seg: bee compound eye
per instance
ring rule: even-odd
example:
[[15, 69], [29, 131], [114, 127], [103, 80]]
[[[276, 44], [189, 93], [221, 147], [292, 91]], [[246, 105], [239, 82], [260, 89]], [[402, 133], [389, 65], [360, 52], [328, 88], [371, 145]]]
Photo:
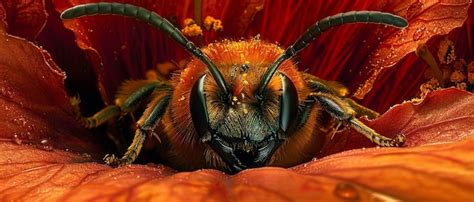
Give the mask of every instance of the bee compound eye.
[[204, 90], [204, 86], [206, 77], [206, 74], [202, 75], [195, 83], [192, 88], [190, 96], [189, 105], [192, 119], [194, 127], [199, 136], [203, 136], [209, 132], [209, 119], [206, 101], [206, 95]]
[[281, 79], [282, 83], [282, 92], [280, 100], [279, 126], [282, 131], [285, 132], [291, 127], [295, 118], [297, 114], [298, 106], [298, 97], [297, 90], [293, 83], [286, 75], [282, 74], [280, 74]]

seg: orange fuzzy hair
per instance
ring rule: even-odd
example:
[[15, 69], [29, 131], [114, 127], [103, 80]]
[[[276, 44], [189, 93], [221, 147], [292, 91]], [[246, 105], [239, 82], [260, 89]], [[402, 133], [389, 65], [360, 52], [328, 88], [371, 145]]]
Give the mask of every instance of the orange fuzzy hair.
[[[190, 93], [193, 86], [197, 80], [204, 74], [208, 73], [208, 69], [200, 60], [193, 58], [180, 75], [173, 78], [172, 83], [174, 90], [171, 102], [163, 121], [164, 132], [168, 141], [170, 142], [171, 148], [167, 151], [163, 151], [167, 154], [165, 159], [170, 159], [168, 163], [174, 165], [178, 168], [187, 169], [191, 169], [211, 167], [208, 161], [211, 161], [212, 166], [225, 167], [225, 163], [208, 149], [206, 145], [200, 141], [199, 137], [195, 132], [190, 111]], [[277, 45], [265, 42], [258, 39], [251, 39], [253, 40], [231, 41], [226, 40], [218, 43], [214, 43], [202, 49], [216, 65], [223, 76], [228, 86], [230, 92], [239, 93], [244, 92], [250, 99], [254, 99], [253, 94], [262, 76], [265, 72], [270, 64], [274, 62], [277, 58], [284, 50]], [[301, 103], [309, 93], [309, 91], [296, 66], [292, 61], [288, 60], [281, 65], [278, 71], [288, 77], [293, 83], [298, 91], [298, 98]], [[298, 137], [302, 135], [295, 134], [291, 137], [301, 139], [296, 141], [300, 145], [294, 146], [283, 144], [277, 152], [280, 156], [291, 155], [301, 155], [301, 150], [295, 150], [298, 153], [284, 152], [286, 149], [295, 149], [292, 147], [299, 147], [305, 151], [302, 153], [313, 153], [302, 156], [307, 159], [309, 155], [313, 155], [314, 145], [306, 145], [310, 142], [314, 142], [312, 135], [315, 129], [304, 129], [300, 131], [305, 137]], [[246, 63], [249, 67], [248, 73], [245, 76], [249, 84], [244, 87], [232, 76], [236, 66], [239, 66]], [[267, 87], [269, 91], [281, 89], [281, 83], [280, 79], [274, 76]], [[220, 90], [213, 79], [207, 79], [210, 81], [206, 83], [206, 91], [212, 96], [214, 92]], [[287, 162], [272, 159], [276, 164], [280, 165], [294, 164], [296, 160], [293, 159]], [[316, 122], [317, 115], [311, 114], [315, 116], [309, 120]], [[210, 118], [212, 118], [212, 113], [210, 110]], [[313, 110], [315, 114], [319, 110]], [[187, 162], [183, 162], [185, 158]]]

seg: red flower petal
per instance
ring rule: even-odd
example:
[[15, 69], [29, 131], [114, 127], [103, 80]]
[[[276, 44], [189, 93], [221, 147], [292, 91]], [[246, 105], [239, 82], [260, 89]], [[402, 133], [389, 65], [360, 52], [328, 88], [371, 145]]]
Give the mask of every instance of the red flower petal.
[[415, 51], [419, 44], [426, 43], [432, 36], [439, 35], [445, 35], [455, 28], [462, 26], [468, 15], [467, 12], [471, 3], [471, 0], [454, 0], [442, 1], [434, 0], [423, 2], [417, 1], [394, 1], [384, 6], [397, 15], [406, 17], [409, 22], [409, 26], [405, 29], [397, 32], [392, 32], [384, 34], [380, 37], [380, 41], [369, 57], [364, 66], [371, 70], [370, 78], [355, 92], [355, 96], [361, 99], [370, 91], [378, 75], [383, 70], [393, 66], [407, 54]]
[[13, 37], [4, 33], [0, 33], [0, 41], [2, 41], [0, 48], [0, 61], [2, 61], [0, 67], [0, 111], [0, 137], [3, 141], [39, 145], [45, 149], [58, 148], [75, 150], [76, 151], [96, 153], [100, 148], [97, 143], [88, 131], [83, 128], [74, 120], [68, 98], [64, 89], [63, 83], [65, 75], [51, 60], [48, 53], [23, 39]]
[[69, 95], [80, 95], [83, 112], [88, 115], [94, 113], [102, 108], [104, 104], [100, 92], [101, 88], [98, 88], [97, 83], [97, 76], [94, 71], [91, 62], [84, 51], [77, 46], [73, 32], [65, 28], [58, 12], [54, 8], [51, 1], [46, 1], [45, 4], [48, 15], [47, 22], [42, 32], [37, 37], [35, 41], [37, 43], [51, 54], [52, 58], [55, 62], [67, 75], [65, 82]]
[[[420, 86], [427, 81], [424, 73], [428, 68], [428, 64], [414, 53], [410, 53], [395, 65], [386, 71], [382, 71], [379, 75], [372, 89], [360, 103], [370, 107], [370, 108], [380, 112], [384, 112], [395, 103], [400, 103], [407, 99], [412, 98], [418, 95]], [[434, 54], [438, 49], [440, 40], [447, 38], [454, 42], [455, 51], [458, 58], [462, 58], [467, 61], [474, 61], [474, 49], [472, 48], [474, 37], [471, 33], [474, 33], [474, 25], [473, 21], [474, 13], [474, 6], [471, 4], [468, 17], [463, 26], [463, 27], [455, 29], [448, 34], [450, 35], [436, 36], [429, 40], [426, 44]], [[364, 81], [358, 81], [359, 83]]]
[[37, 36], [44, 26], [46, 22], [47, 14], [44, 8], [44, 0], [5, 0], [0, 3], [0, 29], [9, 33], [15, 35], [29, 39], [33, 39]]
[[474, 184], [470, 178], [474, 173], [472, 166], [474, 163], [472, 146], [474, 139], [450, 144], [434, 145], [403, 149], [370, 149], [347, 152], [317, 161], [312, 162], [291, 170], [276, 168], [263, 168], [248, 170], [234, 176], [228, 176], [215, 170], [206, 170], [178, 173], [163, 167], [137, 165], [113, 169], [104, 165], [93, 163], [87, 163], [87, 158], [61, 151], [48, 152], [24, 146], [0, 144], [0, 169], [1, 199], [6, 200], [29, 200], [33, 199], [56, 200], [115, 200], [126, 199], [132, 201], [140, 200], [155, 201], [188, 201], [217, 200], [260, 201], [264, 199], [274, 201], [299, 200], [320, 200], [329, 201], [345, 199], [359, 199], [364, 201], [369, 199], [422, 201], [439, 200], [472, 200]]

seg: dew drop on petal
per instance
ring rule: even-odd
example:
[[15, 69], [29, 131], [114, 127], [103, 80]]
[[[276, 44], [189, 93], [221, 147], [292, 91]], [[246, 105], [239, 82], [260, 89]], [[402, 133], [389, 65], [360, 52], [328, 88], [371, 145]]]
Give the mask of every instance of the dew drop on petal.
[[22, 144], [22, 140], [19, 138], [17, 134], [15, 134], [13, 140], [14, 143], [19, 145]]
[[413, 40], [416, 41], [420, 40], [424, 35], [426, 30], [426, 28], [423, 24], [421, 27], [417, 28], [415, 32], [413, 34]]
[[360, 197], [358, 192], [354, 186], [350, 184], [346, 183], [341, 183], [337, 184], [334, 190], [334, 195], [342, 199], [347, 200], [356, 200]]
[[43, 139], [40, 141], [41, 145], [40, 148], [46, 151], [52, 151], [53, 149], [53, 147], [47, 139]]
[[42, 139], [40, 143], [44, 145], [48, 143], [48, 140], [47, 139], [43, 139], [43, 141]]
[[408, 7], [406, 17], [407, 19], [411, 19], [413, 17], [421, 11], [424, 5], [422, 2], [418, 1], [417, 1], [413, 3]]

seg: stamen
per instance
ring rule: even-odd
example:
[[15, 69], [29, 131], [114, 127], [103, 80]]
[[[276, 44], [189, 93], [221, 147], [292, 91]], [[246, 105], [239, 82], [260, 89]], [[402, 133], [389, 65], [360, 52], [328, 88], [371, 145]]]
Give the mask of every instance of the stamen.
[[453, 62], [456, 58], [454, 46], [453, 42], [446, 38], [445, 39], [441, 41], [439, 46], [438, 53], [438, 57], [439, 61], [443, 64], [449, 64]]
[[427, 44], [421, 44], [417, 47], [416, 54], [419, 56], [429, 65], [431, 71], [434, 75], [435, 78], [440, 82], [441, 86], [444, 86], [444, 83], [442, 71], [440, 69], [434, 57], [426, 45]]
[[211, 16], [207, 16], [204, 21], [204, 24], [203, 24], [206, 30], [211, 30], [211, 29], [217, 32], [217, 31], [221, 31], [223, 30], [222, 21]]
[[191, 36], [189, 37], [199, 36], [203, 35], [203, 32], [200, 26], [195, 23], [193, 19], [187, 18], [184, 21], [183, 25], [185, 25], [183, 29], [180, 31], [186, 36]]

